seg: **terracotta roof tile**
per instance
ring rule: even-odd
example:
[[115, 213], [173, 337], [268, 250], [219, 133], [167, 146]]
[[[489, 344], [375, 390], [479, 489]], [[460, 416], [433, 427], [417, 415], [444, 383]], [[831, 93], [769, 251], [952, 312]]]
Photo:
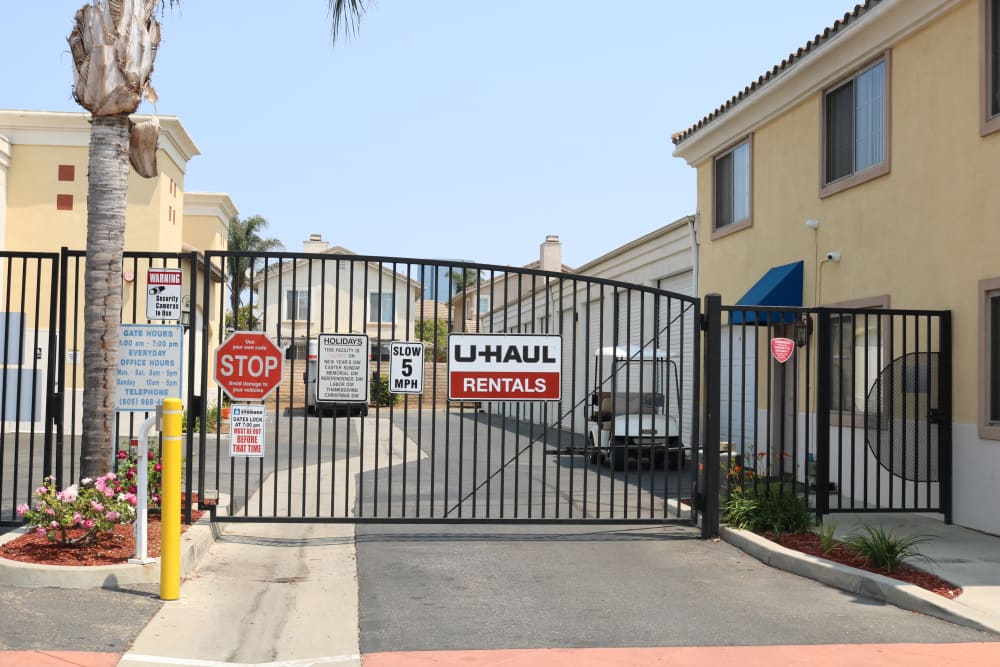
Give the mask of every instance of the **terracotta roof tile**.
[[763, 87], [792, 65], [809, 55], [849, 24], [859, 19], [872, 8], [880, 4], [883, 0], [866, 0], [863, 4], [856, 5], [852, 11], [844, 14], [843, 18], [834, 22], [832, 26], [825, 28], [823, 32], [789, 55], [742, 90], [695, 124], [685, 130], [672, 134], [672, 140], [675, 145], [684, 141]]

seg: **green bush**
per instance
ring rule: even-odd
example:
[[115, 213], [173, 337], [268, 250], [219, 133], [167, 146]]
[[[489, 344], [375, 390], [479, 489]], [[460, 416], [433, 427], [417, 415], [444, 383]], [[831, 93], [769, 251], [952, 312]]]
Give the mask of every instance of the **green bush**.
[[398, 395], [391, 392], [389, 388], [389, 380], [387, 376], [379, 376], [372, 379], [370, 387], [371, 402], [375, 405], [382, 406], [392, 406], [397, 404], [399, 399]]
[[833, 522], [823, 521], [818, 532], [820, 539], [820, 545], [823, 552], [828, 553], [832, 550], [836, 543], [834, 537], [836, 529], [836, 524]]
[[777, 536], [787, 532], [796, 533], [808, 531], [813, 523], [813, 516], [805, 498], [797, 496], [787, 484], [761, 482], [756, 485], [749, 485], [733, 490], [728, 501], [723, 505], [723, 520], [735, 527], [759, 533], [771, 531]]
[[934, 538], [930, 535], [916, 534], [898, 537], [882, 529], [865, 524], [859, 532], [854, 533], [846, 540], [849, 545], [866, 557], [868, 565], [895, 573], [907, 558], [918, 558], [932, 563], [932, 559], [921, 553], [916, 545], [928, 542]]

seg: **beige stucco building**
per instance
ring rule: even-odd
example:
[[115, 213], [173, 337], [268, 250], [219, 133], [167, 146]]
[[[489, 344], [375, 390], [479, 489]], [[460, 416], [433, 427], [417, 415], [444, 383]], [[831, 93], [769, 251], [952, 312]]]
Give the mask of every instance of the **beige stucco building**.
[[1000, 43], [1000, 3], [996, 0], [868, 0], [695, 125], [674, 135], [675, 154], [696, 168], [700, 240], [700, 294], [721, 292], [724, 303], [734, 303], [770, 268], [803, 261], [802, 305], [944, 309], [953, 311], [953, 370], [954, 520], [960, 524], [1000, 535], [1000, 430], [1000, 198]]
[[[88, 147], [91, 135], [88, 113], [0, 110], [0, 250], [24, 253], [59, 253], [63, 247], [70, 252], [66, 270], [68, 323], [65, 335], [67, 389], [76, 399], [65, 403], [79, 424], [79, 396], [76, 388], [82, 386], [83, 306], [87, 291], [83, 282], [83, 252], [86, 248]], [[224, 279], [219, 266], [200, 268], [204, 251], [225, 249], [229, 222], [238, 212], [227, 194], [185, 192], [184, 183], [187, 163], [200, 152], [179, 119], [165, 115], [157, 118], [161, 129], [157, 153], [159, 175], [147, 180], [130, 171], [126, 217], [125, 250], [146, 253], [197, 253], [196, 266], [187, 258], [126, 260], [123, 269], [123, 322], [146, 323], [146, 270], [152, 266], [181, 267], [184, 286], [192, 285], [192, 270], [198, 271], [198, 294], [193, 297], [183, 288], [182, 319], [195, 328], [196, 373], [200, 374], [201, 323], [208, 322], [210, 351], [218, 345], [222, 303], [201, 304], [200, 295], [205, 279], [217, 284]], [[31, 343], [41, 364], [31, 369], [42, 378], [49, 358], [46, 335], [52, 324], [50, 314], [51, 275], [43, 270], [37, 278], [10, 260], [2, 266], [3, 280], [18, 288], [24, 276], [25, 297], [2, 309], [5, 316], [25, 323], [24, 345]], [[43, 417], [38, 409], [26, 419], [36, 423]]]

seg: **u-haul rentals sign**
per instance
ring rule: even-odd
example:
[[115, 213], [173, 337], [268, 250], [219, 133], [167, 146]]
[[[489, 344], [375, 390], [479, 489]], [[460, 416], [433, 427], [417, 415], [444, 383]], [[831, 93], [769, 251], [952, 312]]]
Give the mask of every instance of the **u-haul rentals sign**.
[[451, 334], [448, 343], [449, 400], [559, 400], [561, 396], [561, 337], [557, 335], [533, 335]]

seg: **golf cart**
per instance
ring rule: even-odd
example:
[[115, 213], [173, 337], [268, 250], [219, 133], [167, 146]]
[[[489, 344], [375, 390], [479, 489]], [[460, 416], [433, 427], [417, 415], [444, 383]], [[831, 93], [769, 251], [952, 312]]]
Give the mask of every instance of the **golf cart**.
[[594, 380], [588, 424], [588, 445], [591, 463], [607, 463], [617, 470], [625, 469], [630, 460], [661, 468], [668, 459], [670, 468], [680, 469], [685, 463], [684, 449], [681, 441], [679, 384], [676, 363], [663, 351], [649, 346], [642, 348], [636, 345], [601, 348], [595, 352], [593, 371]]

